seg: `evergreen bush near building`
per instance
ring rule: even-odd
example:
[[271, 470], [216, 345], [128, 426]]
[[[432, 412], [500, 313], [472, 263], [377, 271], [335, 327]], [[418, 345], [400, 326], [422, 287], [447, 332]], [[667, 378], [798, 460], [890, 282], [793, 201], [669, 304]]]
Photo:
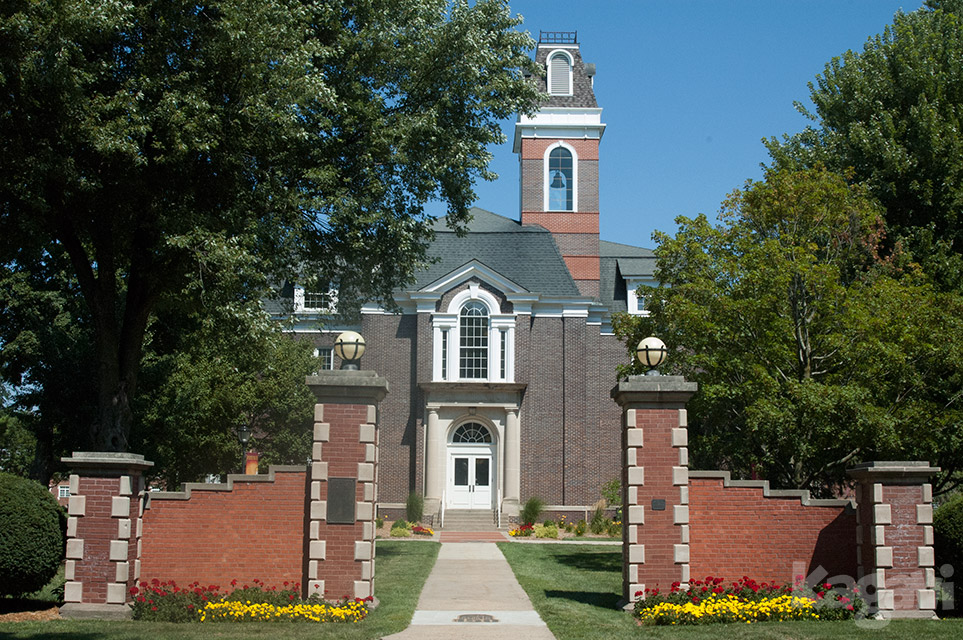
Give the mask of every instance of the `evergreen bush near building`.
[[24, 594], [39, 590], [51, 580], [59, 568], [64, 552], [64, 533], [65, 517], [62, 509], [50, 493], [37, 482], [0, 471], [0, 596]]
[[956, 571], [963, 569], [963, 494], [958, 493], [947, 501], [935, 509], [933, 516], [934, 540], [936, 563], [938, 567], [948, 564]]
[[519, 516], [522, 524], [534, 525], [544, 509], [544, 501], [537, 497], [530, 497], [525, 503], [521, 511]]
[[406, 503], [406, 517], [409, 522], [415, 523], [420, 522], [423, 516], [424, 506], [424, 500], [421, 494], [412, 491], [408, 496]]

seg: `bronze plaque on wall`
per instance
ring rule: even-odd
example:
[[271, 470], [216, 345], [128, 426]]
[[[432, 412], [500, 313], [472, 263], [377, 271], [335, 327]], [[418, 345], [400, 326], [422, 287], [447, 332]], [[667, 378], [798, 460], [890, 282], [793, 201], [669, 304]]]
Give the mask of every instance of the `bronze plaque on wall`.
[[354, 524], [356, 520], [356, 490], [357, 480], [353, 478], [328, 478], [327, 497], [327, 523], [332, 524]]

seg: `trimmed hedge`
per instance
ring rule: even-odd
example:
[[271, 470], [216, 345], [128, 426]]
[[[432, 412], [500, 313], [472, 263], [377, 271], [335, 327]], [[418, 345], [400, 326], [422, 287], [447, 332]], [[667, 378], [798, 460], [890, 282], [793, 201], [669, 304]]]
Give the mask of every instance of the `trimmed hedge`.
[[934, 532], [934, 544], [937, 568], [949, 563], [956, 571], [963, 570], [963, 494], [957, 494], [934, 510], [933, 520]]
[[63, 526], [65, 519], [62, 508], [48, 491], [40, 483], [0, 471], [0, 595], [19, 595], [34, 592], [44, 587], [55, 575], [62, 561], [64, 550], [64, 535]]

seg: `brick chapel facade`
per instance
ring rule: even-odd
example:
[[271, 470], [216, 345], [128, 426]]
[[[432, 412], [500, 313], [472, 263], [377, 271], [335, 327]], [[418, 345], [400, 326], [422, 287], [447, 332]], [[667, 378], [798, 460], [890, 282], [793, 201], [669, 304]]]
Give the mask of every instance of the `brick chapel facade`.
[[[600, 240], [599, 154], [604, 127], [593, 89], [595, 66], [583, 63], [575, 33], [542, 33], [535, 58], [545, 69], [545, 76], [533, 79], [549, 97], [534, 117], [520, 116], [515, 125], [514, 150], [520, 161], [520, 214], [516, 220], [474, 207], [466, 236], [459, 237], [439, 221], [430, 255], [438, 260], [420, 273], [413, 287], [395, 294], [402, 313], [390, 313], [374, 305], [364, 306], [358, 330], [368, 346], [361, 366], [387, 378], [391, 390], [380, 406], [379, 508], [383, 511], [402, 508], [410, 491], [424, 495], [426, 514], [445, 509], [500, 510], [510, 516], [530, 497], [542, 498], [551, 510], [587, 509], [599, 499], [602, 484], [620, 476], [621, 412], [609, 394], [616, 381], [616, 366], [629, 362], [625, 347], [614, 337], [609, 319], [614, 311], [642, 312], [634, 291], [639, 283], [653, 283], [654, 257], [651, 250]], [[342, 327], [317, 329], [328, 299], [293, 288], [298, 337], [314, 342], [326, 368], [339, 365], [330, 348]]]

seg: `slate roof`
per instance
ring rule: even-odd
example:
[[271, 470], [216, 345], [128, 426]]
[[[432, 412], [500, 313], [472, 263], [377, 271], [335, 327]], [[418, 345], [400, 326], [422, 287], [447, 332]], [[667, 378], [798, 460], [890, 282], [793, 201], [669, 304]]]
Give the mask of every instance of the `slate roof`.
[[561, 48], [573, 55], [574, 60], [573, 69], [573, 95], [569, 96], [551, 95], [541, 106], [554, 107], [583, 108], [598, 108], [592, 85], [592, 79], [586, 75], [583, 62], [578, 47], [554, 45], [553, 44], [539, 43], [534, 60], [543, 67], [543, 75], [536, 78], [536, 83], [540, 92], [547, 93], [547, 74], [546, 63], [548, 54], [553, 50]]
[[542, 227], [533, 225], [522, 226], [519, 222], [473, 206], [471, 210], [473, 218], [468, 224], [469, 234], [459, 237], [447, 227], [443, 218], [435, 222], [436, 239], [429, 248], [429, 256], [438, 258], [437, 262], [418, 274], [415, 284], [409, 290], [422, 289], [473, 260], [481, 263], [530, 292], [551, 296], [581, 296], [550, 233]]

